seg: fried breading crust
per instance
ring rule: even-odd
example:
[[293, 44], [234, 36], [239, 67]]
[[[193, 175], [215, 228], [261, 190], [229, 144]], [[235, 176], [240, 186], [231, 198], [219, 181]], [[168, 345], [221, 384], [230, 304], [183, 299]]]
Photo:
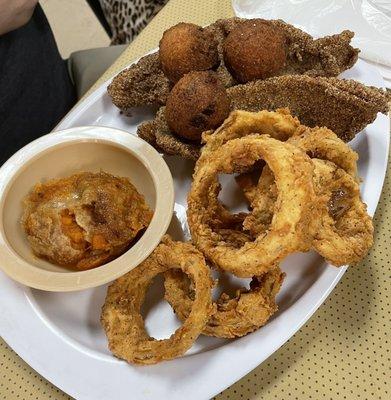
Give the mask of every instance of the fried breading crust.
[[118, 108], [127, 113], [130, 108], [149, 105], [165, 105], [170, 89], [170, 84], [168, 78], [166, 78], [160, 66], [159, 57], [158, 53], [154, 53], [143, 57], [134, 65], [120, 72], [112, 81], [108, 87], [107, 91], [113, 102]]
[[150, 121], [145, 122], [138, 127], [137, 131], [137, 135], [152, 145], [158, 150], [170, 155], [180, 155], [186, 159], [195, 160], [199, 157], [201, 145], [184, 141], [183, 141], [171, 132], [170, 128], [168, 126], [165, 115], [165, 106], [159, 109], [154, 119]]
[[[303, 151], [312, 158], [316, 158], [332, 162], [351, 176], [354, 180], [359, 181], [357, 173], [357, 166], [358, 154], [354, 151], [345, 143], [337, 137], [335, 133], [326, 128], [309, 128], [300, 124], [295, 130], [287, 141]], [[270, 224], [274, 214], [276, 201], [278, 192], [275, 182], [273, 174], [267, 164], [258, 175], [258, 179], [254, 179], [254, 171], [247, 172], [236, 177], [239, 186], [243, 188], [245, 194], [249, 202], [250, 207], [253, 211], [243, 220], [243, 227], [253, 236], [258, 235], [266, 230]], [[219, 135], [217, 130], [215, 136], [209, 136], [217, 142]], [[257, 115], [261, 113], [255, 113], [253, 118]], [[208, 142], [206, 148], [210, 145]]]
[[[358, 181], [357, 168], [358, 154], [344, 142], [338, 138], [336, 134], [327, 128], [310, 128], [300, 124], [298, 120], [294, 128], [287, 132], [287, 136], [290, 132], [289, 138], [277, 133], [283, 126], [282, 121], [289, 126], [288, 120], [284, 114], [288, 110], [280, 109], [276, 113], [264, 111], [256, 113], [247, 113], [248, 117], [248, 121], [247, 125], [249, 129], [241, 133], [252, 132], [253, 125], [250, 123], [251, 119], [255, 120], [258, 116], [271, 114], [278, 122], [277, 115], [281, 122], [274, 125], [279, 128], [271, 132], [272, 137], [278, 138], [283, 141], [285, 140], [299, 148], [312, 158], [316, 158], [330, 161], [337, 165]], [[257, 190], [257, 186], [262, 170], [262, 166], [255, 166], [249, 171], [241, 174], [235, 177], [236, 182], [243, 191], [250, 205], [256, 196], [256, 193], [263, 190]], [[229, 129], [234, 130], [235, 125], [232, 121], [233, 118], [243, 118], [246, 114], [241, 111], [232, 112], [230, 116], [221, 127], [214, 132], [204, 134], [204, 137], [207, 142], [207, 146], [210, 147], [212, 139], [216, 142], [221, 142], [219, 132], [225, 124], [230, 125]], [[271, 186], [269, 182], [270, 178], [267, 171], [262, 178], [264, 181], [263, 186]]]
[[[375, 120], [378, 112], [386, 114], [389, 108], [386, 92], [380, 89], [366, 86], [353, 80], [342, 80], [335, 78], [315, 78], [303, 75], [293, 75], [289, 76], [282, 76], [235, 86], [228, 89], [227, 93], [230, 100], [232, 109], [252, 111], [267, 110], [275, 110], [279, 108], [288, 107], [293, 116], [298, 117], [301, 123], [310, 127], [321, 126], [327, 127], [337, 134], [343, 141], [348, 142], [366, 126]], [[198, 159], [200, 152], [200, 146], [181, 141], [178, 137], [171, 133], [165, 121], [163, 107], [158, 113], [155, 119], [141, 124], [138, 129], [138, 135], [156, 147], [157, 142], [159, 150], [169, 154], [178, 154], [185, 158]]]
[[[235, 297], [230, 297], [227, 293], [222, 293], [215, 303], [216, 311], [209, 320], [203, 332], [204, 335], [226, 338], [230, 338], [241, 337], [258, 329], [266, 323], [269, 319], [278, 309], [275, 298], [281, 287], [285, 274], [281, 272], [280, 267], [276, 267], [260, 277], [254, 277], [250, 284], [250, 289], [242, 288], [236, 291]], [[165, 273], [165, 298], [173, 308], [180, 320], [184, 321], [190, 313], [193, 301], [194, 291], [191, 286], [191, 283], [181, 271], [171, 270]]]
[[233, 109], [241, 109], [249, 111], [272, 110], [283, 107], [288, 107], [292, 115], [297, 116], [302, 124], [310, 127], [321, 126], [329, 128], [339, 136], [343, 141], [348, 142], [367, 125], [374, 121], [378, 112], [386, 114], [389, 108], [387, 96], [384, 90], [373, 87], [366, 86], [356, 81], [334, 78], [311, 77], [302, 75], [269, 78], [268, 80], [251, 82], [243, 85], [238, 85], [227, 90]]
[[367, 214], [367, 208], [361, 199], [359, 185], [355, 179], [333, 163], [327, 161], [314, 159], [313, 162], [315, 166], [314, 175], [315, 189], [323, 209], [319, 229], [314, 239], [313, 246], [315, 250], [334, 266], [353, 265], [361, 261], [368, 252], [373, 243], [373, 235], [374, 229], [371, 217]]
[[[262, 275], [292, 252], [309, 250], [312, 240], [313, 226], [317, 219], [314, 189], [312, 179], [312, 171], [313, 167], [310, 159], [306, 154], [294, 146], [277, 140], [265, 135], [250, 135], [229, 141], [219, 148], [208, 153], [205, 158], [201, 157], [193, 175], [193, 182], [188, 197], [188, 222], [193, 242], [213, 264], [240, 277], [249, 277]], [[208, 188], [216, 182], [218, 173], [234, 173], [252, 165], [260, 159], [264, 159], [275, 173], [279, 193], [276, 211], [271, 225], [266, 235], [259, 235], [252, 241], [246, 243], [238, 249], [225, 242], [223, 237], [213, 229], [213, 211], [210, 207], [210, 199]]]
[[[350, 42], [354, 35], [353, 31], [345, 30], [338, 34], [317, 39], [313, 39], [311, 35], [281, 20], [264, 20], [265, 23], [277, 28], [284, 33], [287, 43], [287, 61], [284, 69], [280, 71], [279, 75], [306, 74], [312, 76], [336, 76], [345, 70], [351, 68], [357, 60], [358, 56], [359, 50], [350, 46]], [[222, 30], [224, 39], [234, 28], [248, 20], [237, 18], [230, 18], [216, 21], [217, 29]], [[212, 23], [211, 28], [214, 28]]]
[[176, 82], [186, 74], [192, 71], [202, 71], [211, 69], [217, 66], [219, 63], [217, 48], [217, 43], [212, 33], [195, 24], [181, 22], [176, 25], [171, 27], [164, 32], [159, 44], [159, 52], [160, 64], [165, 76], [169, 78], [171, 82]]
[[[350, 41], [354, 34], [349, 31], [315, 40], [308, 34], [280, 20], [271, 20], [266, 23], [279, 28], [285, 36], [287, 41], [287, 64], [278, 74], [305, 74], [313, 76], [335, 76], [354, 65], [358, 56], [358, 50], [350, 46]], [[164, 105], [170, 90], [168, 79], [164, 75], [159, 62], [159, 54], [156, 52], [143, 58], [137, 63], [122, 72], [114, 78], [108, 89], [108, 93], [115, 105], [125, 112], [131, 107], [150, 105]], [[220, 64], [216, 71], [225, 86], [229, 87], [237, 83], [224, 65], [223, 42], [232, 29], [247, 20], [236, 18], [231, 18], [217, 21], [204, 29], [212, 34], [217, 42]]]
[[258, 79], [265, 79], [274, 76], [279, 75], [286, 63], [286, 36], [284, 32], [268, 21], [260, 19], [251, 19], [240, 24], [234, 29], [230, 33], [226, 38], [223, 46], [225, 63], [228, 69], [238, 82], [244, 83]]
[[358, 179], [357, 174], [357, 168], [358, 154], [337, 136], [334, 132], [327, 128], [309, 128], [305, 126], [301, 126], [295, 133], [295, 135], [288, 139], [288, 142], [296, 146], [301, 149], [312, 158], [316, 158], [330, 161], [332, 162], [345, 171], [355, 179]]
[[[350, 265], [356, 264], [364, 258], [373, 243], [373, 223], [366, 210], [366, 205], [361, 201], [359, 185], [355, 168], [352, 175], [327, 159], [327, 154], [324, 159], [313, 158], [314, 172], [314, 187], [317, 198], [320, 222], [314, 235], [312, 247], [329, 262], [335, 266]], [[267, 165], [263, 170], [255, 191], [251, 204], [253, 211], [243, 222], [243, 227], [254, 236], [259, 235], [270, 225], [276, 208], [278, 192], [272, 171]]]
[[[108, 338], [109, 348], [114, 355], [129, 362], [140, 364], [151, 364], [181, 356], [188, 350], [203, 330], [210, 317], [215, 310], [212, 304], [211, 291], [213, 284], [209, 270], [201, 253], [188, 243], [175, 242], [165, 235], [162, 242], [146, 260], [136, 268], [115, 281], [109, 286], [105, 302], [102, 309], [101, 322]], [[195, 297], [190, 311], [182, 326], [168, 339], [158, 340], [150, 337], [146, 331], [140, 311], [148, 288], [152, 280], [156, 275], [166, 272], [171, 269], [180, 269], [192, 280], [195, 288]]]
[[200, 144], [202, 133], [206, 130], [217, 128], [229, 114], [230, 110], [230, 105], [225, 88], [219, 80], [215, 72], [209, 71], [195, 71], [187, 74], [178, 81], [170, 93], [165, 108], [165, 115], [167, 123], [171, 130], [183, 140], [189, 140]]

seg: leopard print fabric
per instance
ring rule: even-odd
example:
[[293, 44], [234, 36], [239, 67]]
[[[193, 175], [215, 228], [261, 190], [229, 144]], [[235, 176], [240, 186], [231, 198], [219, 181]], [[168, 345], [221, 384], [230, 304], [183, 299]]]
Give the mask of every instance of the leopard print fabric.
[[165, 4], [169, 0], [99, 0], [101, 6], [106, 19], [112, 31], [111, 44], [123, 44], [131, 42]]

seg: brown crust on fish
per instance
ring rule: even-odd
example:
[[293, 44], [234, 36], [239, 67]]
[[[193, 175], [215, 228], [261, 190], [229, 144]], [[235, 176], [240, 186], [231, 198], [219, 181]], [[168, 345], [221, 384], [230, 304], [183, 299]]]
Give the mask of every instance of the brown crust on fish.
[[[388, 100], [386, 92], [374, 87], [369, 87], [352, 80], [341, 80], [337, 78], [316, 77], [316, 78], [304, 75], [289, 75], [270, 78], [232, 87], [227, 90], [231, 103], [232, 109], [239, 109], [248, 111], [271, 110], [288, 107], [293, 116], [298, 117], [301, 123], [310, 127], [319, 126], [324, 126], [332, 130], [344, 141], [349, 141], [367, 125], [374, 121], [378, 112], [386, 114], [388, 110]], [[159, 149], [168, 154], [175, 154], [194, 160], [199, 157], [201, 146], [182, 141], [169, 130], [164, 115], [164, 107], [162, 107], [154, 120], [141, 124], [138, 129], [138, 135]]]
[[332, 130], [343, 140], [347, 142], [353, 139], [355, 135], [375, 120], [378, 112], [386, 114], [388, 110], [387, 94], [381, 89], [366, 86], [356, 81], [333, 78], [318, 77], [314, 78], [304, 75], [275, 77], [267, 80], [251, 82], [244, 85], [238, 85], [227, 90], [233, 109], [242, 109], [247, 111], [272, 110], [284, 107], [288, 107], [293, 115], [299, 118], [302, 124], [312, 127], [317, 126], [324, 126]]
[[125, 112], [132, 107], [151, 105], [165, 105], [170, 89], [169, 82], [161, 70], [158, 53], [154, 53], [143, 57], [135, 64], [128, 68], [122, 71], [116, 76], [108, 87], [107, 91], [113, 102], [118, 108]]
[[[346, 30], [338, 34], [317, 39], [313, 39], [311, 35], [281, 20], [264, 20], [264, 22], [280, 29], [285, 35], [287, 42], [287, 62], [285, 66], [279, 73], [279, 75], [294, 74], [306, 74], [312, 76], [336, 76], [345, 70], [351, 68], [357, 61], [359, 50], [350, 46], [350, 42], [354, 35], [353, 32]], [[235, 28], [245, 20], [238, 18], [231, 18], [216, 21], [216, 25], [223, 33], [224, 38]]]
[[197, 160], [200, 154], [201, 145], [188, 142], [172, 133], [167, 124], [165, 116], [165, 105], [158, 110], [158, 111], [154, 120], [145, 122], [139, 126], [137, 132], [138, 136], [151, 144], [158, 150], [170, 155], [179, 155], [187, 159]]
[[[287, 62], [285, 67], [280, 71], [278, 75], [295, 74], [306, 74], [312, 76], [336, 76], [343, 71], [353, 66], [357, 59], [359, 50], [354, 48], [349, 44], [354, 34], [350, 31], [344, 31], [339, 34], [314, 40], [310, 35], [280, 20], [271, 20], [266, 22], [280, 29], [284, 34], [287, 40]], [[140, 59], [138, 63], [119, 73], [108, 87], [108, 92], [114, 104], [123, 111], [127, 111], [131, 107], [150, 105], [164, 105], [171, 87], [160, 66], [158, 51]], [[220, 79], [226, 87], [231, 87], [237, 83], [224, 65], [223, 44], [226, 37], [233, 28], [245, 21], [238, 18], [221, 19], [206, 27], [205, 31], [212, 33], [218, 45], [218, 51], [220, 63], [216, 71]]]

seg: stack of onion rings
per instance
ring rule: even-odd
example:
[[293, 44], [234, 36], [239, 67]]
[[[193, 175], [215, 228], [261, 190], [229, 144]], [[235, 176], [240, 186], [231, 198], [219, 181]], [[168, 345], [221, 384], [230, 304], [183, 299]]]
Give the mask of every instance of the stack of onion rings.
[[[366, 205], [361, 201], [357, 172], [357, 166], [358, 154], [327, 128], [310, 128], [301, 125], [286, 142], [294, 145], [311, 157], [315, 168], [314, 183], [320, 209], [321, 221], [315, 234], [312, 247], [329, 262], [336, 266], [351, 264], [356, 264], [364, 258], [373, 243], [373, 223], [366, 211]], [[253, 211], [243, 221], [243, 228], [253, 236], [258, 235], [266, 230], [273, 217], [277, 200], [277, 186], [271, 169], [266, 165], [262, 170], [259, 180], [254, 183], [251, 179], [251, 174], [247, 172], [237, 178], [239, 185], [244, 189]], [[340, 204], [337, 217], [330, 209], [330, 204], [338, 195]]]
[[[142, 364], [151, 364], [183, 355], [200, 334], [225, 338], [241, 337], [263, 326], [277, 310], [276, 297], [285, 276], [278, 264], [291, 253], [313, 249], [336, 266], [357, 263], [365, 256], [373, 241], [373, 224], [360, 197], [359, 180], [357, 173], [357, 154], [327, 128], [307, 128], [285, 109], [275, 112], [263, 111], [256, 113], [234, 111], [216, 132], [204, 132], [205, 145], [195, 167], [192, 186], [188, 196], [188, 221], [193, 243], [173, 242], [167, 235], [147, 260], [111, 285], [102, 312], [102, 322], [108, 338], [111, 351], [117, 356], [130, 362]], [[165, 297], [183, 324], [171, 337], [165, 340], [155, 340], [147, 334], [140, 311], [141, 306], [151, 279], [162, 272], [165, 280]], [[217, 198], [221, 188], [218, 178], [219, 173], [240, 173], [237, 180], [250, 204], [250, 213], [231, 214]], [[214, 286], [207, 263], [212, 267], [243, 277], [251, 278], [250, 289], [238, 289], [232, 298], [223, 292], [214, 303], [211, 298], [211, 291]]]
[[[316, 200], [313, 184], [313, 166], [310, 159], [306, 154], [296, 147], [265, 135], [250, 135], [237, 139], [232, 139], [212, 152], [208, 158], [201, 156], [200, 161], [193, 176], [193, 183], [188, 198], [188, 222], [194, 244], [215, 265], [240, 277], [249, 277], [261, 275], [285, 258], [289, 254], [296, 251], [305, 251], [309, 250], [313, 238], [310, 229], [314, 221], [313, 217], [316, 212]], [[266, 234], [257, 236], [254, 241], [245, 243], [240, 249], [232, 248], [217, 231], [213, 229], [212, 219], [214, 214], [210, 212], [210, 193], [208, 188], [216, 184], [218, 173], [234, 173], [250, 167], [260, 159], [264, 159], [274, 173], [279, 191], [275, 213], [270, 228]]]

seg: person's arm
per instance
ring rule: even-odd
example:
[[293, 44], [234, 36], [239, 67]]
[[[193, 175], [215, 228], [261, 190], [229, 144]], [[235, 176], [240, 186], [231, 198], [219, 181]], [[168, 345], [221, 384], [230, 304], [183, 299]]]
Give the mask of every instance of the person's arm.
[[0, 0], [0, 35], [1, 35], [16, 29], [26, 24], [30, 19], [33, 13], [35, 7], [39, 0]]

